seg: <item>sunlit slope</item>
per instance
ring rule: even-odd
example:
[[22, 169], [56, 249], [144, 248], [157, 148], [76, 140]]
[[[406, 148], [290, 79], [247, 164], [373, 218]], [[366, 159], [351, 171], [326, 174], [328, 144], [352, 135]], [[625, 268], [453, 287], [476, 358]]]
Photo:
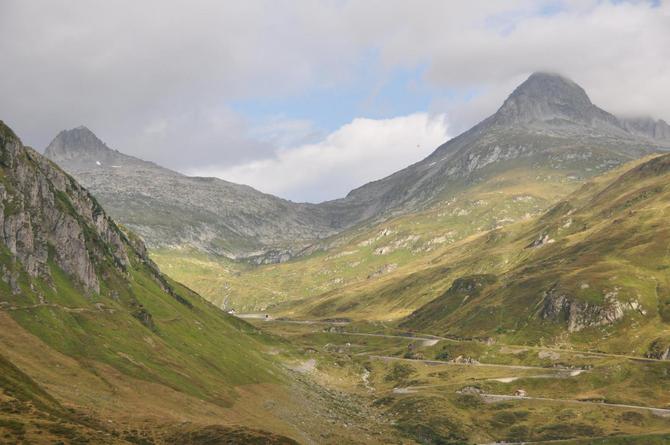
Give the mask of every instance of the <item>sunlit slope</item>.
[[[665, 323], [668, 249], [667, 217], [668, 193], [667, 155], [637, 161], [592, 179], [579, 189], [579, 182], [555, 175], [536, 175], [537, 181], [518, 170], [494, 178], [446, 200], [427, 212], [397, 217], [383, 224], [356, 228], [355, 232], [333, 239], [325, 252], [317, 252], [306, 258], [283, 264], [254, 268], [229, 263], [223, 266], [210, 258], [160, 253], [155, 257], [181, 279], [200, 286], [217, 303], [241, 310], [266, 309], [275, 315], [309, 319], [338, 317], [388, 321], [398, 320], [425, 305], [403, 323], [403, 327], [436, 333], [466, 336], [504, 336], [518, 342], [587, 342], [618, 351], [639, 354], [664, 354], [668, 343]], [[557, 203], [543, 214], [540, 209], [552, 202]], [[560, 190], [576, 190], [561, 199]], [[197, 264], [200, 269], [191, 278]]]
[[670, 213], [670, 156], [664, 155], [633, 166], [620, 174], [611, 174], [589, 183], [536, 220], [511, 232], [505, 231], [494, 236], [508, 238], [505, 242], [498, 241], [481, 255], [495, 256], [506, 249], [515, 251], [516, 259], [508, 270], [487, 270], [495, 276], [485, 282], [479, 277], [462, 275], [469, 285], [454, 286], [406, 320], [403, 325], [411, 328], [476, 336], [500, 334], [512, 340], [559, 343], [563, 341], [582, 342], [623, 352], [665, 355], [668, 343], [668, 279], [670, 231], [666, 221]]
[[[400, 215], [382, 223], [361, 225], [316, 245], [312, 254], [279, 264], [256, 266], [235, 262], [186, 249], [152, 251], [152, 257], [166, 273], [189, 286], [218, 306], [241, 311], [271, 310], [275, 304], [309, 298], [352, 287], [369, 286], [382, 282], [387, 278], [418, 268], [447, 248], [475, 234], [511, 224], [537, 215], [580, 185], [582, 180], [576, 170], [560, 171], [537, 168], [531, 165], [517, 165], [501, 164], [487, 168], [488, 179], [473, 183], [464, 181], [442, 196], [438, 203], [427, 210], [409, 215]], [[409, 310], [417, 305], [408, 305], [404, 310], [404, 315]]]
[[[258, 439], [260, 443], [293, 443], [284, 435], [303, 441], [334, 428], [321, 418], [331, 407], [318, 401], [318, 389], [305, 385], [282, 364], [293, 359], [290, 346], [219, 310], [192, 291], [164, 276], [148, 257], [142, 241], [121, 230], [83, 188], [44, 157], [23, 146], [10, 129], [0, 122], [0, 352], [1, 385], [0, 434], [11, 442], [27, 439], [38, 444], [52, 439], [99, 443], [205, 443], [192, 438], [216, 440]], [[261, 433], [248, 427], [277, 433]]]

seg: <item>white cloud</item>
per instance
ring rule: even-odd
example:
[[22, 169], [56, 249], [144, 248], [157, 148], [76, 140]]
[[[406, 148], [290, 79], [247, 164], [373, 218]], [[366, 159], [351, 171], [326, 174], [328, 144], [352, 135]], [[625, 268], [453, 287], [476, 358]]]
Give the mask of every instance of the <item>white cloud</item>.
[[[373, 2], [357, 2], [359, 9], [354, 15], [370, 15], [374, 9], [380, 11], [372, 28], [365, 30], [368, 39], [376, 39], [386, 64], [391, 66], [427, 63], [426, 80], [435, 85], [458, 90], [476, 89], [484, 93], [474, 101], [457, 100], [436, 109], [449, 112], [451, 123], [458, 128], [471, 125], [496, 109], [513, 87], [534, 71], [543, 70], [558, 72], [572, 78], [586, 89], [594, 102], [609, 111], [620, 114], [648, 114], [670, 120], [670, 43], [670, 1], [666, 0], [654, 8], [651, 1], [614, 2], [593, 0], [554, 2], [489, 2], [476, 0], [468, 3], [440, 2], [392, 2], [383, 9]], [[464, 105], [471, 117], [457, 113]], [[546, 8], [557, 7], [552, 13], [547, 13]]]
[[358, 118], [325, 137], [322, 141], [278, 150], [272, 158], [257, 160], [230, 167], [212, 167], [193, 170], [187, 173], [203, 176], [216, 176], [230, 181], [248, 184], [260, 190], [296, 200], [316, 202], [342, 197], [353, 188], [365, 183], [388, 175], [428, 155], [439, 145], [448, 139], [444, 114], [432, 116], [425, 113], [417, 113], [408, 116], [379, 120]]
[[[670, 121], [670, 0], [664, 0], [654, 9], [648, 1], [561, 0], [455, 1], [433, 0], [294, 0], [286, 2], [271, 0], [222, 1], [216, 0], [113, 0], [1, 0], [0, 5], [0, 116], [28, 143], [40, 149], [61, 129], [86, 124], [114, 148], [178, 169], [212, 164], [237, 175], [228, 179], [250, 177], [239, 174], [240, 165], [268, 164], [279, 147], [311, 147], [320, 134], [306, 114], [281, 116], [263, 125], [231, 110], [233, 101], [253, 100], [275, 102], [321, 88], [335, 90], [358, 83], [362, 61], [372, 53], [379, 56], [378, 66], [366, 67], [382, 85], [384, 76], [400, 68], [425, 68], [425, 78], [419, 81], [450, 93], [434, 100], [426, 112], [448, 115], [451, 133], [460, 132], [496, 110], [511, 89], [535, 69], [561, 72], [581, 84], [599, 106], [619, 114], [650, 114]], [[261, 181], [284, 183], [286, 174], [265, 169]], [[348, 119], [365, 114], [353, 104]], [[292, 171], [290, 176], [310, 175], [310, 171]], [[333, 186], [343, 191], [346, 180]], [[329, 186], [327, 176], [317, 188]], [[331, 103], [315, 104], [327, 108]]]

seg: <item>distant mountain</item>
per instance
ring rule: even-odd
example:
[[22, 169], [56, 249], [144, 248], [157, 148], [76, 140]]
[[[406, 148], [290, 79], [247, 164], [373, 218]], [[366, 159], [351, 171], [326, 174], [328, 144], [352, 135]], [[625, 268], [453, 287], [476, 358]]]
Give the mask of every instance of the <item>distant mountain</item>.
[[258, 262], [276, 262], [286, 260], [317, 240], [338, 233], [364, 221], [379, 219], [424, 208], [446, 194], [453, 193], [489, 176], [495, 171], [519, 167], [549, 167], [561, 174], [583, 179], [649, 153], [670, 148], [670, 130], [666, 122], [647, 119], [620, 119], [592, 104], [585, 91], [575, 83], [556, 74], [535, 73], [514, 90], [496, 113], [466, 132], [439, 147], [427, 158], [383, 179], [369, 183], [352, 191], [344, 198], [317, 204], [295, 203], [262, 193], [248, 187], [212, 178], [189, 177], [110, 149], [85, 127], [61, 132], [46, 149], [45, 155], [71, 173], [98, 198], [113, 216], [141, 235], [152, 248], [190, 246], [200, 250], [236, 258], [250, 258]]
[[230, 257], [251, 257], [264, 254], [273, 262], [288, 257], [291, 251], [312, 240], [334, 233], [319, 208], [311, 204], [298, 204], [260, 192], [250, 187], [212, 178], [190, 177], [111, 149], [85, 127], [78, 127], [58, 134], [45, 150], [45, 155], [73, 175], [95, 195], [114, 217], [141, 235], [151, 248], [190, 246], [200, 250]]
[[511, 94], [496, 113], [438, 148], [425, 159], [384, 179], [370, 183], [352, 191], [343, 201], [350, 205], [357, 202], [363, 210], [362, 217], [372, 216], [394, 208], [415, 209], [437, 197], [460, 182], [472, 183], [486, 176], [493, 169], [508, 168], [521, 164], [529, 166], [550, 167], [561, 172], [587, 177], [648, 153], [670, 148], [670, 140], [661, 121], [656, 124], [659, 128], [622, 120], [592, 104], [584, 90], [573, 82], [559, 75], [544, 73], [534, 73]]

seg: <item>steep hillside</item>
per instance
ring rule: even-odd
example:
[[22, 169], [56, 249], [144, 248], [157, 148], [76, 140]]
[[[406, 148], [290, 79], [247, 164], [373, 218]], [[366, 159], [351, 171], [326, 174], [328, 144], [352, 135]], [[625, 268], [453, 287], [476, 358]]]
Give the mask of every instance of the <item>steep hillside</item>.
[[[516, 341], [555, 343], [566, 342], [581, 343], [626, 353], [665, 356], [669, 342], [668, 313], [668, 278], [666, 270], [670, 265], [670, 233], [665, 222], [670, 211], [670, 155], [662, 155], [589, 183], [532, 223], [488, 234], [489, 248], [478, 241], [482, 255], [508, 261], [508, 266], [491, 267], [492, 279], [484, 280], [476, 276], [465, 276], [455, 281], [445, 293], [410, 316], [402, 325], [414, 329], [474, 336], [500, 335]], [[459, 286], [465, 280], [470, 287]]]
[[247, 187], [212, 178], [191, 178], [110, 149], [85, 127], [61, 132], [47, 148], [45, 154], [74, 176], [96, 196], [115, 218], [141, 235], [151, 248], [189, 247], [201, 252], [234, 258], [247, 258], [256, 263], [282, 262], [321, 247], [319, 239], [336, 234], [365, 222], [378, 222], [393, 216], [423, 210], [503, 171], [511, 171], [523, 167], [531, 169], [551, 169], [557, 175], [582, 180], [648, 153], [670, 147], [670, 133], [666, 123], [649, 119], [620, 119], [593, 105], [581, 87], [559, 75], [535, 73], [512, 93], [497, 112], [468, 131], [439, 147], [427, 158], [388, 177], [365, 185], [352, 191], [344, 198], [317, 204], [298, 204], [267, 195]]
[[7, 126], [0, 122], [0, 351], [0, 436], [11, 443], [23, 440], [29, 443], [49, 443], [49, 439], [83, 443], [236, 443], [241, 440], [256, 443], [295, 443], [286, 436], [305, 442], [349, 441], [362, 431], [355, 425], [343, 432], [334, 427], [346, 403], [287, 368], [298, 360], [290, 346], [213, 307], [195, 293], [163, 276], [147, 255], [141, 240], [117, 227], [87, 191], [47, 159], [23, 145]]
[[[668, 356], [669, 337], [667, 300], [670, 235], [665, 221], [670, 211], [670, 155], [661, 155], [632, 162], [591, 180], [545, 212], [501, 226], [482, 228], [458, 239], [435, 246], [419, 255], [411, 255], [412, 247], [400, 246], [394, 251], [394, 242], [384, 239], [395, 237], [403, 218], [391, 221], [384, 235], [372, 239], [373, 251], [391, 250], [382, 256], [394, 261], [397, 267], [384, 269], [379, 275], [350, 281], [345, 271], [349, 261], [360, 261], [361, 237], [331, 253], [334, 259], [314, 257], [312, 265], [322, 264], [329, 277], [343, 277], [344, 281], [328, 290], [285, 301], [267, 309], [275, 315], [297, 318], [341, 318], [398, 323], [401, 328], [439, 335], [463, 337], [498, 337], [501, 341], [514, 344], [577, 345], [634, 355]], [[410, 231], [412, 222], [424, 224], [420, 213], [413, 219], [408, 216], [404, 227]], [[426, 245], [427, 237], [413, 241], [416, 248]], [[288, 265], [273, 266], [286, 272]], [[294, 269], [306, 263], [294, 262]], [[397, 235], [404, 240], [409, 232]]]

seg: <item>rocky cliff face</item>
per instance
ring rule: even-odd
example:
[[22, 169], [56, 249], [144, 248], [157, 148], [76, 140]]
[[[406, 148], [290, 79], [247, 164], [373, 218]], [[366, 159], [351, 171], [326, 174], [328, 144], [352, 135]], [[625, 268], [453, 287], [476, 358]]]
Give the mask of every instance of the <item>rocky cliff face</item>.
[[648, 118], [634, 118], [622, 119], [621, 123], [626, 130], [634, 134], [637, 134], [641, 136], [651, 138], [655, 140], [670, 141], [670, 126], [663, 120], [656, 120], [646, 117]]
[[618, 297], [618, 291], [614, 290], [605, 294], [602, 303], [589, 302], [577, 299], [569, 294], [554, 287], [545, 294], [540, 314], [543, 319], [558, 322], [565, 322], [569, 332], [577, 332], [589, 327], [609, 325], [623, 318], [627, 313], [636, 311], [646, 315], [638, 301], [623, 302]]
[[[77, 282], [88, 292], [96, 293], [100, 291], [100, 275], [105, 267], [111, 266], [123, 272], [129, 264], [128, 253], [138, 253], [128, 242], [126, 237], [105, 213], [95, 199], [69, 176], [51, 162], [38, 153], [24, 146], [12, 131], [0, 120], [0, 250], [4, 246], [30, 276], [51, 280], [53, 273], [52, 267], [56, 265]], [[5, 269], [5, 280], [17, 280], [15, 274]], [[19, 286], [12, 286], [17, 292]]]

